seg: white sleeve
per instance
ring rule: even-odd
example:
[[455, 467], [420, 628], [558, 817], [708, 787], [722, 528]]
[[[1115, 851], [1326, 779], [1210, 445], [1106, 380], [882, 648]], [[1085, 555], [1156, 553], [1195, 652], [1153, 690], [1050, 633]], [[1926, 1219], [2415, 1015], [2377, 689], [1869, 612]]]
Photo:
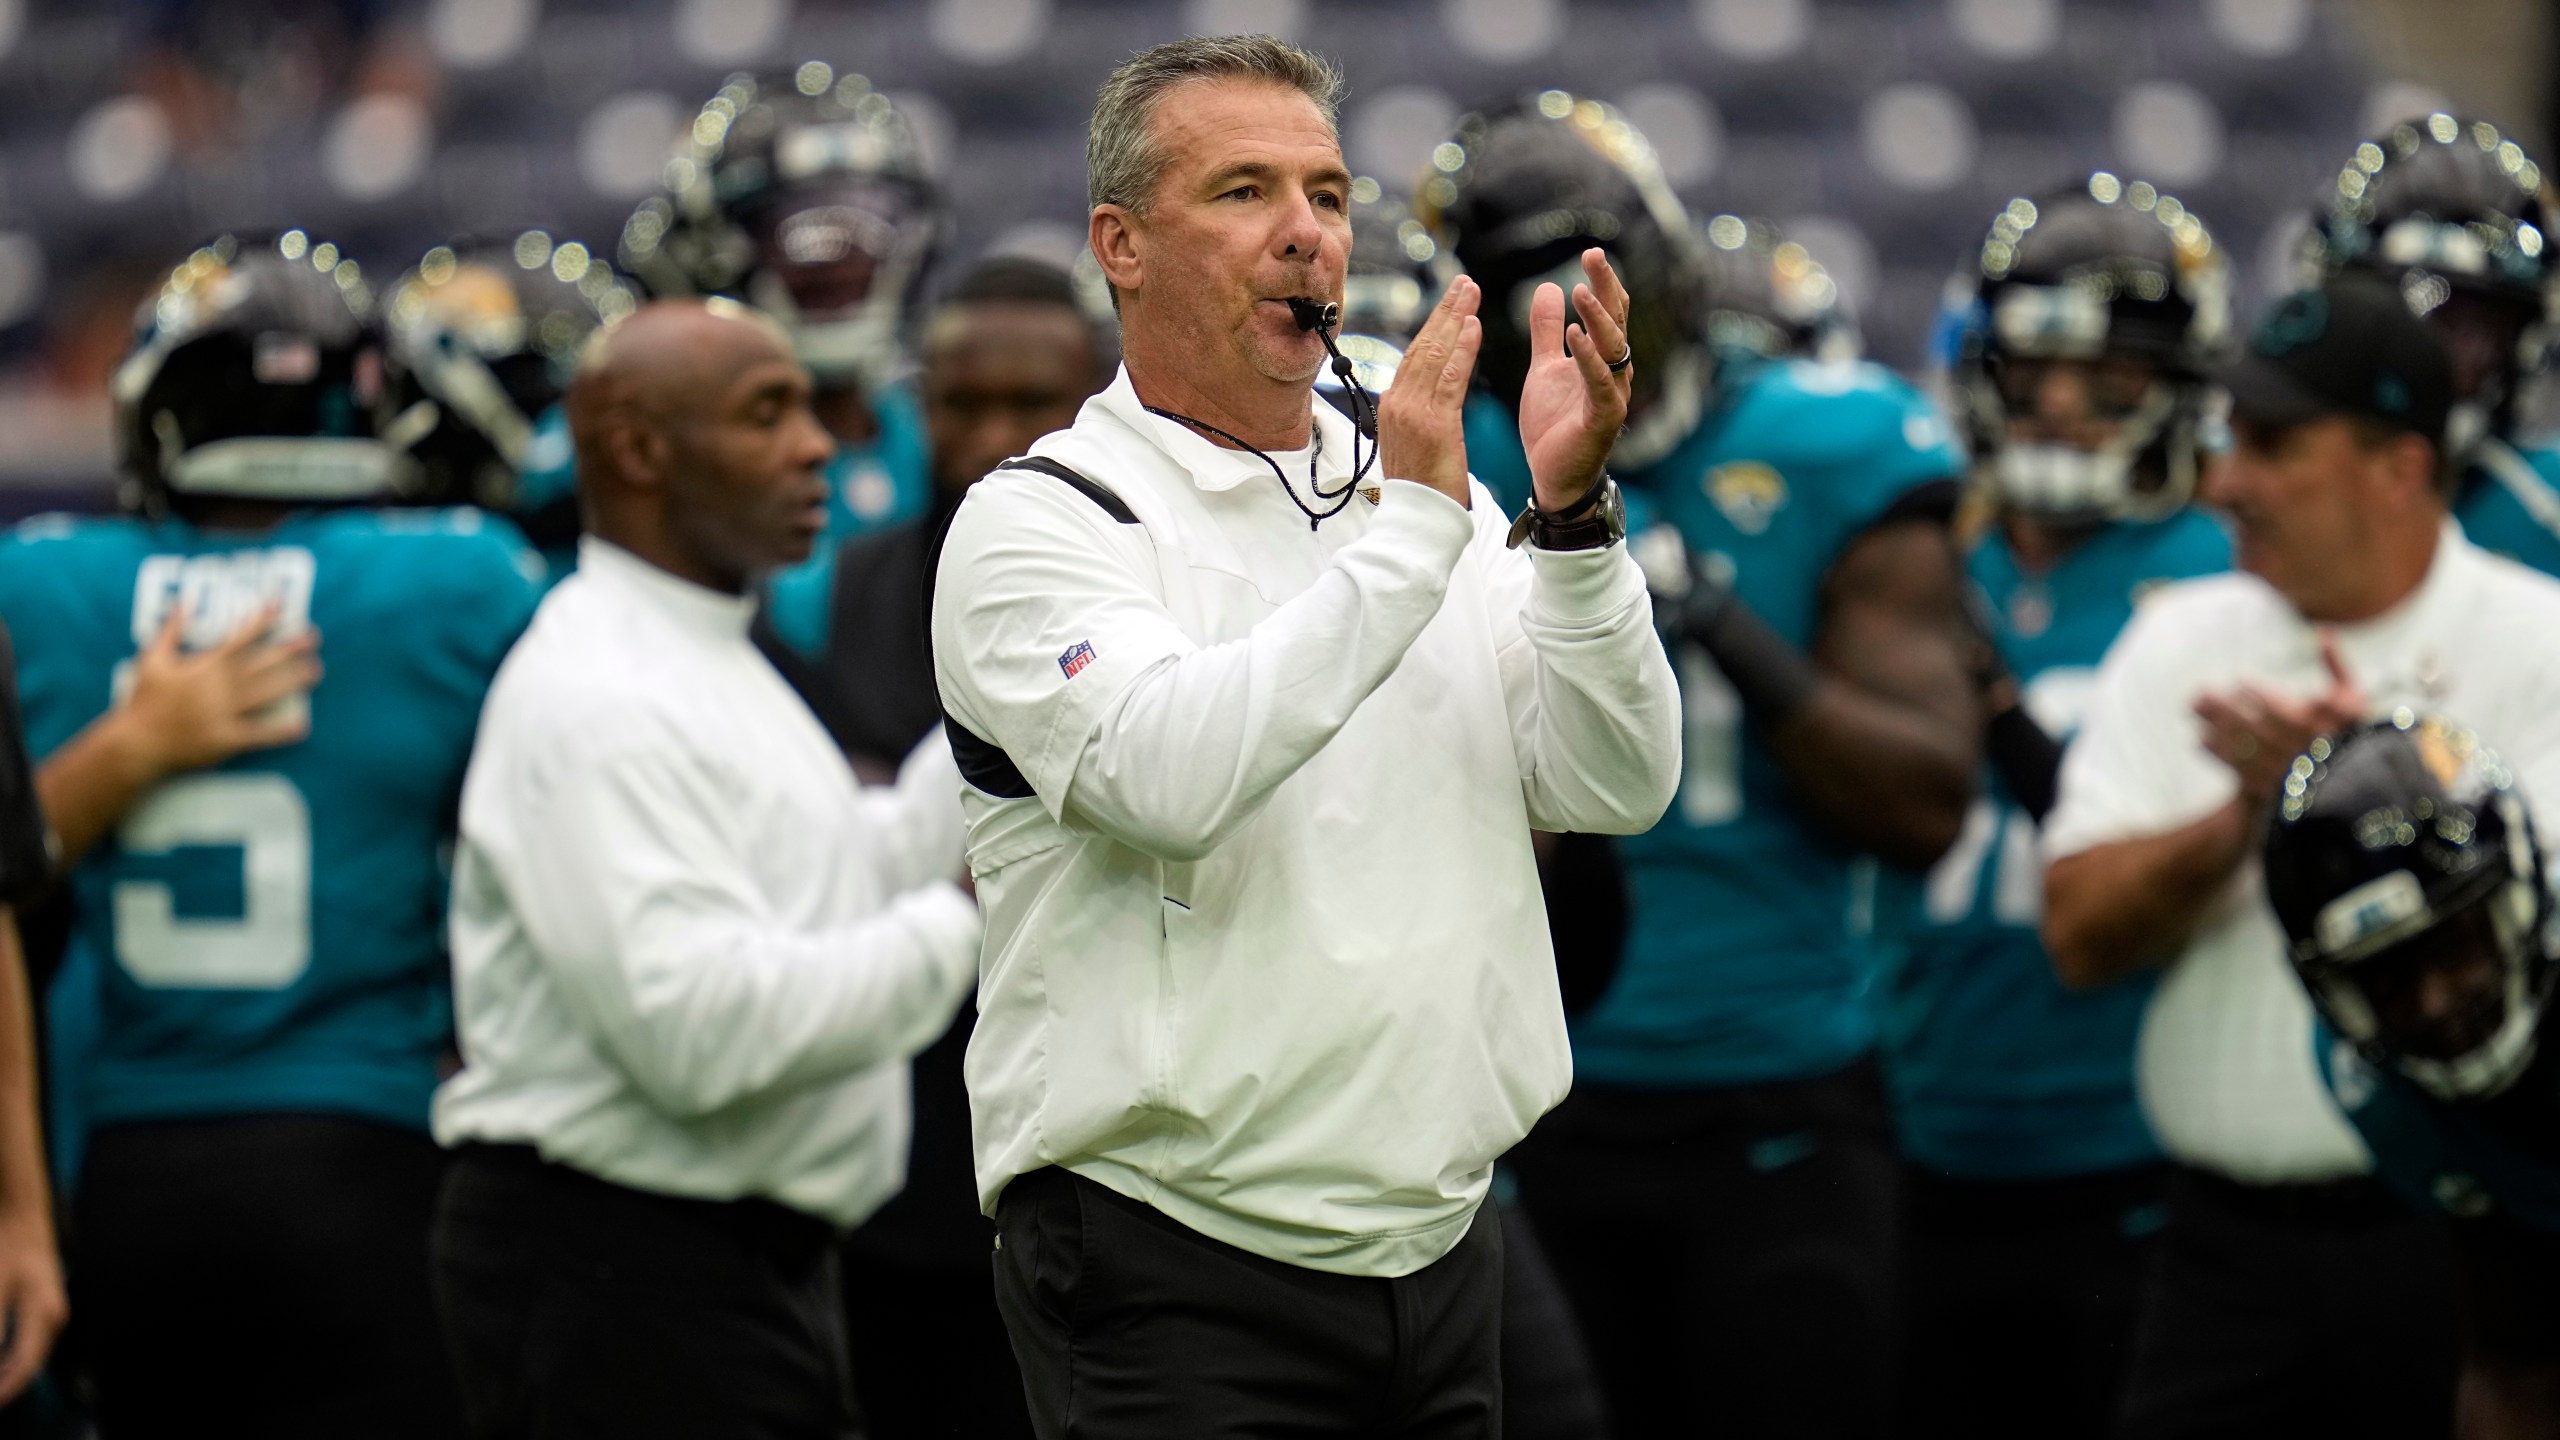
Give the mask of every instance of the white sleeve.
[[1530, 820], [1537, 829], [1614, 834], [1642, 833], [1658, 821], [1676, 791], [1680, 769], [1681, 722], [1677, 684], [1653, 623], [1652, 602], [1644, 577], [1623, 543], [1593, 551], [1548, 552], [1529, 545], [1510, 550], [1499, 507], [1479, 488], [1480, 519], [1471, 558], [1483, 566], [1494, 641]]
[[2164, 601], [2141, 607], [2103, 659], [2086, 717], [2064, 753], [2055, 807], [2042, 828], [2042, 850], [2048, 861], [2106, 844], [2165, 833], [2205, 817], [2237, 794], [2237, 777], [2203, 746], [2201, 724], [2191, 708], [2200, 690], [2190, 653], [2217, 638], [2192, 635], [2181, 614]]
[[1152, 550], [1137, 527], [1117, 525], [1089, 500], [1057, 482], [997, 475], [974, 486], [955, 517], [941, 560], [933, 618], [936, 671], [953, 716], [1005, 752], [1052, 815], [1166, 860], [1195, 860], [1253, 816], [1278, 786], [1319, 751], [1394, 668], [1437, 611], [1473, 528], [1465, 508], [1419, 484], [1387, 479], [1370, 529], [1340, 551], [1316, 581], [1236, 640], [1202, 647], [1188, 637], [1154, 590]]
[[959, 799], [962, 782], [943, 726], [936, 725], [904, 758], [893, 784], [862, 788], [863, 822], [868, 833], [879, 836], [878, 853], [887, 866], [889, 889], [902, 892], [959, 876], [964, 866], [966, 820]]
[[849, 1074], [914, 1053], [942, 1032], [974, 978], [980, 923], [975, 904], [946, 879], [907, 889], [877, 915], [838, 929], [811, 933], [770, 912], [741, 864], [734, 792], [712, 765], [668, 737], [636, 734], [598, 744], [591, 733], [557, 745], [518, 787], [505, 870], [509, 901], [579, 1019], [640, 1089], [672, 1115], [703, 1115], [755, 1097]]

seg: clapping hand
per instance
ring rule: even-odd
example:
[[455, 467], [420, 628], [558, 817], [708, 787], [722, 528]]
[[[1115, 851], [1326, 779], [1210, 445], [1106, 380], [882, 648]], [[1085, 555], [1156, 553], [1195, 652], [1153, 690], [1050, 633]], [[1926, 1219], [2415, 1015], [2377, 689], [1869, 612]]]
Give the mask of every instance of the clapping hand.
[[2327, 692], [2306, 700], [2290, 700], [2246, 683], [2226, 693], [2202, 696], [2193, 707], [2205, 728], [2204, 745], [2236, 773], [2243, 802], [2259, 810], [2272, 805], [2295, 758], [2306, 751], [2313, 740], [2355, 726], [2366, 717], [2367, 701], [2344, 666], [2332, 635], [2323, 634], [2320, 651], [2332, 685]]
[[1471, 508], [1463, 429], [1463, 407], [1483, 332], [1476, 311], [1481, 292], [1475, 281], [1463, 275], [1453, 281], [1404, 354], [1388, 391], [1377, 403], [1378, 467], [1383, 476], [1424, 484]]
[[1631, 299], [1600, 248], [1592, 247], [1580, 256], [1588, 284], [1575, 285], [1571, 301], [1581, 323], [1566, 324], [1564, 292], [1551, 282], [1534, 291], [1530, 313], [1531, 359], [1519, 405], [1519, 429], [1540, 509], [1554, 515], [1580, 499], [1598, 477], [1627, 414], [1632, 384], [1632, 356], [1626, 328]]

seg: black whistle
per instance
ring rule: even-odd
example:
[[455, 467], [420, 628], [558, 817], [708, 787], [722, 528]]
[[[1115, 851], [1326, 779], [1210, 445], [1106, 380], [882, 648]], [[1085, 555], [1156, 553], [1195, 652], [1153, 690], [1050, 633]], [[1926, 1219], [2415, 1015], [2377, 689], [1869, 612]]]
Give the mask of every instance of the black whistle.
[[1290, 308], [1296, 324], [1303, 331], [1315, 331], [1321, 336], [1330, 336], [1338, 322], [1340, 306], [1335, 303], [1321, 303], [1299, 297], [1289, 297], [1286, 302]]

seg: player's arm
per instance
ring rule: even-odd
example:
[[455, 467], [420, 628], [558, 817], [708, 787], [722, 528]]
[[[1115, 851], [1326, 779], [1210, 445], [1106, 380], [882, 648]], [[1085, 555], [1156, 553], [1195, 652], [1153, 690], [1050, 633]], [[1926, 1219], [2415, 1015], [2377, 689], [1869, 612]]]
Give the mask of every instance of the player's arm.
[[1685, 623], [1768, 730], [1769, 748], [1808, 814], [1839, 840], [1907, 867], [1926, 867], [1951, 846], [1973, 797], [1981, 730], [1961, 611], [1962, 577], [1949, 534], [1934, 516], [1881, 522], [1849, 544], [1825, 578], [1821, 619], [1810, 655], [1798, 651], [1731, 596], [1704, 593]]
[[2453, 1225], [2463, 1350], [2456, 1402], [2457, 1440], [2544, 1440], [2560, 1432], [2560, 1320], [2549, 1304], [2560, 1282], [2560, 1236], [2494, 1215]]
[[318, 633], [310, 630], [272, 644], [265, 639], [277, 613], [270, 605], [209, 651], [181, 653], [184, 612], [174, 609], [154, 641], [134, 658], [132, 690], [124, 699], [53, 752], [38, 770], [35, 786], [58, 846], [58, 864], [71, 866], [113, 828], [152, 787], [171, 776], [220, 762], [245, 751], [293, 743], [308, 731], [306, 711], [270, 709], [319, 682]]
[[52, 1216], [50, 1186], [41, 1142], [31, 991], [15, 919], [14, 908], [49, 889], [54, 873], [44, 819], [38, 808], [16, 697], [14, 653], [0, 630], [0, 1338], [0, 1404], [5, 1404], [35, 1378], [68, 1314]]
[[2001, 655], [1993, 622], [1985, 612], [1980, 591], [1967, 590], [1964, 596], [1969, 633], [1966, 638], [1972, 676], [1984, 718], [1983, 743], [1987, 760], [2020, 807], [2041, 827], [2058, 797], [2064, 743], [2045, 730], [2026, 707], [2023, 689]]
[[39, 1118], [32, 1001], [14, 914], [0, 905], [0, 1320], [7, 1337], [0, 1349], [0, 1405], [17, 1396], [38, 1374], [69, 1315], [57, 1250]]

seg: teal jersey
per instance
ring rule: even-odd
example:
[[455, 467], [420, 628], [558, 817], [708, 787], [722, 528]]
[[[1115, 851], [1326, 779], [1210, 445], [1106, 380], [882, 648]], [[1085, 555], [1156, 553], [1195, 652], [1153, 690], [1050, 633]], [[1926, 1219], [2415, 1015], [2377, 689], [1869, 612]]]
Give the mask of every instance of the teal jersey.
[[[2134, 1094], [2134, 1041], [2155, 978], [2148, 975], [2080, 993], [2062, 987], [2038, 938], [2043, 878], [2035, 822], [1989, 766], [1956, 842], [1929, 877], [1911, 932], [1878, 991], [1882, 1040], [1903, 1154], [1934, 1171], [1974, 1180], [2036, 1179], [2095, 1173], [2150, 1162], [2158, 1156]], [[2002, 530], [1992, 529], [1967, 558], [2000, 658], [2023, 687], [2028, 713], [2059, 740], [2076, 730], [2104, 655], [2147, 591], [2160, 583], [2227, 571], [2231, 543], [2220, 524], [2199, 510], [2185, 510], [2157, 523], [2117, 523], [2095, 532], [2045, 575], [2024, 574]]]
[[[2506, 1092], [2485, 1102], [2455, 1103], [2436, 1098], [2395, 1070], [2368, 1062], [2354, 1046], [2317, 1022], [2312, 1033], [2315, 1068], [2373, 1155], [2377, 1175], [2406, 1201], [2421, 1210], [2469, 1220], [2497, 1215], [2543, 1232], [2560, 1231], [2560, 1075], [2548, 1058], [2538, 1061]], [[2547, 1058], [2554, 1038], [2546, 1032], [2541, 1043]]]
[[2499, 447], [2506, 453], [2474, 467], [2465, 477], [2453, 513], [2472, 543], [2547, 574], [2560, 575], [2560, 449], [2517, 445]]
[[931, 486], [929, 443], [919, 402], [907, 385], [892, 385], [869, 397], [877, 428], [872, 438], [860, 445], [841, 445], [827, 467], [829, 498], [827, 525], [812, 560], [830, 555], [844, 540], [894, 525], [923, 511]]
[[[1801, 1077], [1840, 1067], [1871, 1049], [1874, 1029], [1865, 994], [1874, 969], [1875, 867], [1820, 833], [1792, 802], [1786, 781], [1730, 687], [1701, 650], [1675, 646], [1685, 719], [1682, 787], [1668, 814], [1650, 833], [1622, 842], [1633, 905], [1624, 961], [1608, 993], [1573, 1029], [1579, 1077], [1636, 1087], [1704, 1087]], [[1918, 391], [1874, 364], [1784, 361], [1727, 370], [1719, 406], [1661, 463], [1621, 477], [1713, 576], [1727, 577], [1739, 597], [1789, 642], [1809, 647], [1819, 623], [1819, 589], [1834, 560], [1862, 531], [1926, 494], [1943, 497], [1964, 464], [1944, 422]]]
[[74, 1076], [82, 1124], [295, 1110], [344, 1114], [423, 1129], [452, 1024], [445, 950], [446, 861], [463, 772], [486, 686], [538, 600], [538, 565], [509, 526], [480, 512], [349, 509], [304, 513], [259, 536], [205, 532], [175, 521], [35, 519], [0, 540], [0, 612], [17, 636], [30, 748], [49, 754], [110, 707], [136, 653], [182, 605], [191, 649], [215, 644], [271, 600], [281, 606], [279, 629], [319, 629], [325, 676], [309, 697], [309, 736], [157, 785], [73, 871], [75, 933], [65, 999], [72, 1028], [94, 1027]]

